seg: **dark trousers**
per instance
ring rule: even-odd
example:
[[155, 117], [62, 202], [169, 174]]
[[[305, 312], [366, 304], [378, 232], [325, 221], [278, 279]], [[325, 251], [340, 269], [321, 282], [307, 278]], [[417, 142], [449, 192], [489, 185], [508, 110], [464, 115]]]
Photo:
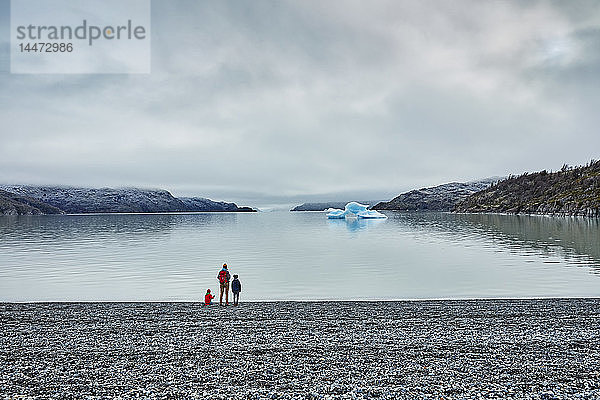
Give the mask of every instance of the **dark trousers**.
[[234, 305], [238, 305], [239, 299], [239, 293], [241, 292], [233, 292], [233, 303]]

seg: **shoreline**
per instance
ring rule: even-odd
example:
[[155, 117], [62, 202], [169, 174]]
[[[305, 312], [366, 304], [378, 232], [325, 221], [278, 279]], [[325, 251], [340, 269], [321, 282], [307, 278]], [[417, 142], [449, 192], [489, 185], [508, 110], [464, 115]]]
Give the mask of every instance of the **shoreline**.
[[230, 213], [234, 214], [243, 213], [241, 214], [250, 213], [260, 213], [261, 211], [254, 209], [250, 210], [222, 211], [176, 211], [154, 212], [108, 212], [72, 213], [50, 214], [0, 214], [0, 217], [21, 217], [25, 216], [28, 217], [51, 216], [95, 216], [118, 215], [185, 215], [208, 214], [225, 214]]
[[[557, 300], [600, 300], [600, 295], [596, 296], [551, 296], [547, 297], [543, 296], [519, 297], [475, 297], [453, 298], [411, 298], [389, 299], [341, 299], [337, 300], [325, 299], [301, 300], [292, 299], [288, 300], [244, 300], [239, 303], [246, 304], [284, 304], [288, 303], [309, 304], [330, 304], [379, 303], [402, 303], [425, 302], [453, 302], [494, 301], [534, 301]], [[50, 300], [0, 301], [0, 305], [37, 304], [145, 304], [187, 304], [192, 305], [199, 304], [203, 305], [203, 299], [198, 298], [197, 300]], [[214, 306], [220, 306], [217, 304], [211, 304]]]
[[468, 212], [450, 211], [446, 211], [449, 213], [459, 215], [492, 215], [515, 216], [530, 216], [562, 218], [573, 218], [596, 219], [600, 219], [600, 215], [582, 215], [578, 214], [558, 213], [554, 214], [548, 213], [520, 213], [498, 212]]
[[[283, 209], [279, 210], [262, 211], [259, 206], [250, 210], [214, 211], [176, 211], [154, 212], [95, 212], [85, 213], [37, 214], [4, 214], [0, 213], [0, 217], [14, 217], [25, 216], [29, 217], [48, 216], [94, 216], [117, 215], [184, 215], [207, 214], [225, 214], [230, 213], [237, 214], [273, 212], [300, 213], [325, 213], [325, 210], [321, 211], [313, 210], [287, 210]], [[586, 215], [562, 213], [551, 214], [547, 213], [520, 213], [498, 212], [467, 212], [447, 210], [400, 210], [384, 209], [377, 211], [407, 214], [434, 213], [440, 213], [458, 215], [488, 215], [511, 216], [525, 216], [542, 217], [565, 218], [600, 219], [600, 215]]]
[[0, 303], [0, 391], [9, 398], [17, 397], [46, 399], [135, 397], [152, 398], [273, 399], [457, 399], [500, 398], [545, 400], [570, 398], [595, 399], [600, 398], [600, 375], [595, 367], [600, 351], [600, 299], [581, 298], [580, 299], [475, 300], [399, 302], [274, 302], [241, 303], [239, 307], [202, 307], [197, 303]]

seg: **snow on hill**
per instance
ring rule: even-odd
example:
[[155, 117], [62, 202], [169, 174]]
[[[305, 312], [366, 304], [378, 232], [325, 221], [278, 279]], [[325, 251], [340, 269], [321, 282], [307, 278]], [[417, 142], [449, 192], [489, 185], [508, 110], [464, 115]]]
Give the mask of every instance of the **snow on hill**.
[[488, 178], [486, 179], [463, 183], [453, 182], [433, 187], [429, 187], [411, 191], [401, 194], [388, 202], [382, 202], [375, 205], [372, 209], [380, 210], [419, 211], [451, 211], [461, 201], [473, 194], [487, 188], [502, 178]]
[[176, 212], [225, 211], [254, 211], [246, 207], [239, 208], [233, 203], [215, 202], [211, 200], [202, 198], [188, 198], [178, 199], [166, 190], [158, 189], [149, 189], [127, 188], [120, 189], [106, 188], [88, 188], [45, 186], [13, 185], [1, 185], [0, 189], [21, 196], [32, 198], [70, 214], [79, 213], [119, 213]]

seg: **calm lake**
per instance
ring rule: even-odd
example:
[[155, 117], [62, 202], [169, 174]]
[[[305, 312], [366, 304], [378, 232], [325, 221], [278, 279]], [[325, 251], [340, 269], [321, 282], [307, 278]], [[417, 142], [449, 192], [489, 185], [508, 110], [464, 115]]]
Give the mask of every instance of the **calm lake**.
[[208, 287], [214, 292], [218, 289], [216, 276], [221, 264], [227, 262], [232, 273], [239, 274], [243, 287], [240, 300], [317, 300], [524, 297], [549, 297], [600, 296], [600, 224], [596, 219], [529, 216], [489, 215], [460, 215], [445, 213], [387, 213], [388, 220], [327, 220], [323, 212], [283, 212], [125, 215], [38, 216], [0, 217], [0, 301], [72, 301], [76, 300], [199, 301]]

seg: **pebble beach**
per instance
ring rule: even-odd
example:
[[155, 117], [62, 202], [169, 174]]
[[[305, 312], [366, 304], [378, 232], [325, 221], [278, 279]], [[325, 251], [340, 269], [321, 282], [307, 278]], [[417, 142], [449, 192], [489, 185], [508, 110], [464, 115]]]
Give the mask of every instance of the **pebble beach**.
[[0, 399], [426, 399], [600, 399], [600, 299], [541, 299], [537, 300], [460, 300], [381, 302], [276, 302], [241, 303], [239, 307], [204, 306], [195, 303], [0, 303]]

